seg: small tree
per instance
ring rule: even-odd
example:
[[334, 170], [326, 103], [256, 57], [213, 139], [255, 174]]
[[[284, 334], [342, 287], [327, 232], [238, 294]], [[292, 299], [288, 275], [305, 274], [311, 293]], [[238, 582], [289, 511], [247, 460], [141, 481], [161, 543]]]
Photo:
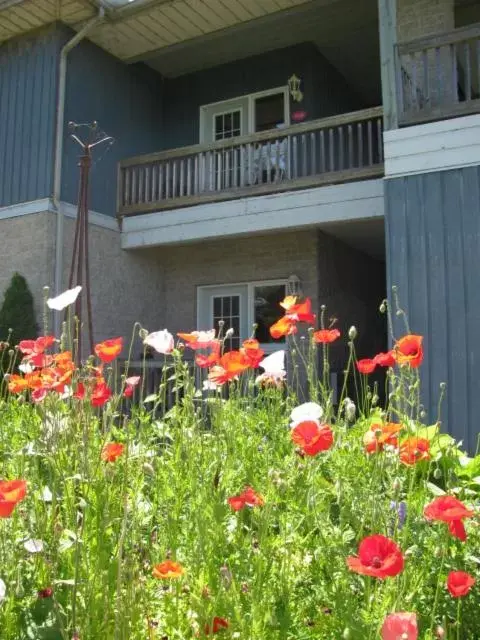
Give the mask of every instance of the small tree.
[[15, 271], [12, 277], [10, 284], [5, 292], [2, 306], [0, 310], [0, 340], [6, 340], [9, 334], [9, 330], [12, 329], [12, 334], [11, 341], [13, 345], [24, 339], [31, 339], [37, 337], [37, 326], [35, 318], [34, 303], [32, 294], [24, 277]]

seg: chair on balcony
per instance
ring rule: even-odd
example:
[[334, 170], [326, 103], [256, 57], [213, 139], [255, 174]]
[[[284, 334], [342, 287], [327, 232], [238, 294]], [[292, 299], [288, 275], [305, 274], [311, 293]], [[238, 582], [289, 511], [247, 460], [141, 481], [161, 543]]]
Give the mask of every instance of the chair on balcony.
[[269, 182], [279, 182], [287, 177], [288, 169], [288, 138], [280, 140], [276, 140], [270, 143], [257, 144], [253, 151], [253, 163], [249, 170], [250, 184], [263, 184]]

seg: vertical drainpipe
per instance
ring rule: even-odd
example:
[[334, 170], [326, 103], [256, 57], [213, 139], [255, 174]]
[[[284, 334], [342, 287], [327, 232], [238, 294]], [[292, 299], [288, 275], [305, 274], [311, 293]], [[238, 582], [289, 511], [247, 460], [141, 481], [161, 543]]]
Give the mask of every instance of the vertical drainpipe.
[[[53, 204], [56, 214], [55, 255], [54, 283], [55, 295], [59, 294], [62, 289], [63, 255], [63, 240], [64, 214], [60, 207], [61, 189], [64, 123], [67, 65], [67, 55], [86, 35], [91, 29], [104, 19], [105, 9], [100, 6], [98, 14], [85, 24], [83, 28], [64, 45], [60, 53], [58, 90], [56, 114], [55, 151], [53, 187]], [[60, 314], [56, 313], [54, 317], [54, 333], [58, 338], [60, 335]]]

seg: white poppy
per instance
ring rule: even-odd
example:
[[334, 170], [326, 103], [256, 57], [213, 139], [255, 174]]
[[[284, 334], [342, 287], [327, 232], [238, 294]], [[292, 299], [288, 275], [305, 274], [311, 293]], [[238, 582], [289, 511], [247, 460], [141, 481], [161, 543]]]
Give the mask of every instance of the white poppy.
[[265, 373], [276, 375], [283, 375], [285, 372], [285, 350], [280, 350], [271, 354], [262, 360], [259, 364], [260, 367], [264, 369]]
[[29, 539], [23, 545], [26, 551], [33, 554], [42, 552], [44, 548], [44, 543], [42, 540], [36, 539]]
[[0, 603], [5, 599], [6, 595], [6, 587], [5, 583], [1, 578], [0, 581]]
[[217, 385], [215, 382], [208, 380], [204, 380], [203, 383], [202, 387], [204, 391], [214, 391], [217, 389]]
[[51, 491], [48, 486], [47, 487], [46, 485], [42, 491], [41, 498], [44, 502], [48, 503], [52, 502], [53, 496], [52, 492]]
[[34, 366], [27, 361], [26, 362], [22, 362], [18, 367], [21, 372], [25, 374], [29, 374], [33, 372], [35, 368]]
[[174, 339], [172, 334], [168, 332], [165, 328], [163, 331], [159, 331], [148, 334], [144, 340], [144, 344], [150, 346], [156, 351], [161, 354], [168, 355], [173, 351], [174, 347]]
[[298, 406], [292, 410], [290, 417], [292, 421], [290, 425], [293, 428], [298, 424], [305, 421], [314, 421], [319, 422], [323, 415], [323, 411], [322, 407], [318, 404], [314, 402], [307, 402]]
[[75, 302], [82, 288], [81, 286], [77, 286], [72, 289], [67, 290], [62, 293], [56, 297], [47, 299], [47, 306], [51, 309], [59, 311], [63, 310], [67, 307]]

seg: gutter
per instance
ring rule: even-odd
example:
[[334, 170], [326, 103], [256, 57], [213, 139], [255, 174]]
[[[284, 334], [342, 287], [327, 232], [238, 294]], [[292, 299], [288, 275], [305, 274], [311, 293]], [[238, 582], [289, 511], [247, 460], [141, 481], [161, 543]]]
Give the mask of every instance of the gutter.
[[[53, 205], [56, 212], [55, 257], [54, 284], [55, 296], [62, 292], [63, 254], [63, 242], [64, 214], [60, 205], [61, 191], [63, 144], [67, 67], [67, 55], [87, 34], [91, 29], [105, 19], [105, 9], [100, 5], [98, 14], [86, 23], [79, 32], [74, 35], [61, 49], [59, 67], [59, 80], [56, 112], [55, 151], [53, 187]], [[54, 314], [54, 334], [59, 336], [61, 324], [60, 314]]]

